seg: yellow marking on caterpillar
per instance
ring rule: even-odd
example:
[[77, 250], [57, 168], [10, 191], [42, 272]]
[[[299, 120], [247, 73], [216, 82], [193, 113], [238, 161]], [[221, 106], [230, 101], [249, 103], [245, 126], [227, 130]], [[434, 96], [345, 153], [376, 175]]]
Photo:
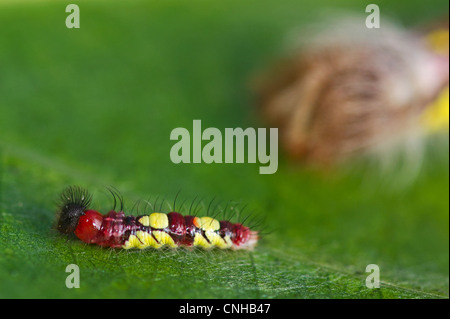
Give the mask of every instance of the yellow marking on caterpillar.
[[162, 213], [152, 213], [149, 217], [149, 222], [150, 226], [154, 228], [161, 229], [165, 228], [169, 226], [169, 222], [168, 217], [166, 214]]
[[220, 224], [217, 220], [210, 217], [203, 217], [199, 218], [199, 225], [197, 227], [207, 231], [212, 230], [210, 231], [215, 231], [220, 229]]
[[135, 235], [130, 235], [129, 239], [127, 240], [123, 246], [123, 248], [128, 249], [136, 247], [137, 248], [142, 249], [146, 248], [150, 246], [157, 248], [162, 247], [158, 243], [151, 235], [146, 232], [141, 231], [137, 231]]
[[173, 248], [177, 247], [173, 239], [166, 233], [162, 231], [154, 231], [150, 234], [144, 231], [137, 231], [135, 235], [130, 235], [129, 239], [125, 243], [122, 248], [128, 249], [136, 247], [136, 248], [143, 249], [150, 247], [159, 248], [165, 245], [167, 245]]
[[230, 248], [232, 245], [232, 243], [229, 237], [227, 236], [226, 236], [223, 238], [218, 234], [214, 232], [207, 232], [205, 233], [211, 243], [212, 246], [215, 246], [221, 249], [223, 249]]
[[212, 246], [207, 240], [205, 237], [198, 233], [196, 233], [194, 239], [193, 245], [196, 246], [200, 246], [206, 249], [211, 248]]
[[138, 238], [134, 235], [130, 235], [129, 238], [122, 247], [125, 249], [129, 249], [134, 247], [138, 247], [140, 244], [140, 242]]
[[205, 238], [202, 234], [196, 233], [195, 235], [193, 245], [195, 246], [199, 246], [205, 249], [208, 249], [214, 247], [219, 247], [217, 248], [224, 249], [231, 248], [233, 244], [228, 235], [223, 238], [217, 233], [213, 231], [208, 231], [204, 233], [207, 238]]
[[210, 217], [203, 217], [199, 218], [195, 218], [193, 222], [195, 226], [205, 231], [206, 238], [202, 235], [198, 233], [194, 235], [194, 239], [193, 246], [200, 246], [206, 249], [216, 247], [223, 249], [229, 248], [233, 245], [229, 237], [222, 238], [216, 231], [220, 229], [220, 222], [217, 220]]
[[142, 225], [146, 226], [150, 226], [150, 221], [149, 216], [144, 216], [142, 217], [138, 220]]
[[144, 231], [137, 231], [136, 234], [140, 242], [137, 248], [142, 249], [146, 248], [150, 246], [156, 248], [160, 248], [162, 245], [158, 243], [152, 235]]
[[167, 245], [173, 248], [177, 247], [177, 246], [171, 236], [166, 233], [162, 231], [152, 231], [152, 233], [157, 240], [162, 245]]
[[224, 239], [227, 245], [227, 248], [231, 248], [233, 245], [233, 244], [230, 237], [229, 236], [225, 236]]

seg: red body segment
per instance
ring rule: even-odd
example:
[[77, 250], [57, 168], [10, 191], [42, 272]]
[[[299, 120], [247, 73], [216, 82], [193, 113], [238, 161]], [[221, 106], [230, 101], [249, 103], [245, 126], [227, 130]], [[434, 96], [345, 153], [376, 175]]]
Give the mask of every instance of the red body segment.
[[80, 239], [85, 242], [90, 243], [96, 243], [97, 241], [98, 234], [101, 229], [103, 225], [103, 215], [96, 211], [92, 210], [87, 210], [84, 215], [79, 218], [79, 222], [75, 230], [75, 235]]
[[237, 224], [233, 224], [232, 233], [233, 234], [232, 239], [233, 243], [238, 246], [247, 242], [250, 237], [250, 230], [249, 228], [242, 225], [243, 224], [235, 223]]

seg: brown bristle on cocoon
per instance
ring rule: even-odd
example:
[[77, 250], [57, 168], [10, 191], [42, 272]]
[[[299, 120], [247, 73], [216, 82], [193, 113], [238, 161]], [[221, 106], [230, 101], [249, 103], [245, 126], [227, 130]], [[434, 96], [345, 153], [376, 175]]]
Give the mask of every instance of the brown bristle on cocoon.
[[331, 163], [357, 155], [371, 153], [381, 153], [405, 141], [411, 141], [411, 137], [421, 136], [422, 128], [420, 122], [421, 116], [427, 107], [448, 83], [448, 57], [439, 56], [427, 46], [422, 36], [416, 33], [408, 32], [384, 21], [380, 29], [366, 29], [363, 19], [357, 21], [349, 20], [327, 25], [325, 31], [310, 34], [302, 38], [302, 45], [276, 66], [257, 79], [256, 90], [259, 110], [267, 125], [279, 128], [280, 142], [291, 157], [314, 163]]

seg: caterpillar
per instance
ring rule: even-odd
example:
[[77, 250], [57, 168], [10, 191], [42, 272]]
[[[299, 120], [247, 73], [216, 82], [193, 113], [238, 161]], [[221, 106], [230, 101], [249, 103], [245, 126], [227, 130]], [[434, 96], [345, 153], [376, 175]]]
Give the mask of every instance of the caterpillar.
[[205, 249], [215, 248], [237, 250], [253, 250], [258, 240], [258, 232], [253, 230], [239, 223], [235, 223], [225, 220], [219, 221], [211, 217], [200, 217], [189, 215], [184, 216], [177, 212], [164, 213], [154, 212], [148, 215], [132, 216], [126, 216], [123, 210], [123, 198], [119, 197], [121, 205], [120, 211], [115, 211], [116, 201], [116, 194], [112, 193], [114, 197], [114, 208], [105, 215], [90, 208], [92, 196], [87, 190], [78, 186], [69, 186], [61, 193], [56, 228], [61, 234], [73, 234], [79, 239], [88, 244], [94, 244], [105, 247], [130, 249], [135, 248], [142, 249], [150, 247], [156, 248], [167, 247], [175, 248], [182, 247], [199, 247]]

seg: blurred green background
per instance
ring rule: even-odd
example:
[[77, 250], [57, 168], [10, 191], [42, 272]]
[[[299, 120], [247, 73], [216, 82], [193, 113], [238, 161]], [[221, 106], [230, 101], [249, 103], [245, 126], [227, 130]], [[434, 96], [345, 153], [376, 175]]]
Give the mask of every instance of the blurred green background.
[[[350, 168], [325, 172], [304, 169], [288, 162], [280, 153], [278, 173], [271, 175], [258, 175], [258, 164], [173, 164], [169, 159], [171, 130], [177, 127], [192, 128], [192, 119], [202, 119], [202, 127], [261, 127], [254, 113], [254, 101], [249, 88], [251, 77], [283, 52], [288, 34], [305, 24], [313, 22], [321, 13], [348, 10], [364, 14], [367, 1], [339, 1], [339, 7], [332, 1], [270, 1], [264, 0], [228, 1], [184, 0], [156, 1], [0, 1], [0, 298], [397, 298], [449, 298], [449, 189], [448, 140], [431, 142], [422, 170], [413, 183], [397, 187], [395, 174], [381, 175], [367, 163], [358, 163]], [[205, 207], [214, 196], [224, 201], [234, 200], [258, 216], [263, 215], [270, 230], [254, 252], [117, 251], [90, 246], [63, 238], [52, 229], [57, 199], [63, 188], [71, 183], [85, 186], [94, 193], [94, 207], [104, 212], [112, 206], [104, 185], [114, 185], [124, 194], [128, 211], [136, 199], [164, 198], [171, 202], [180, 189], [180, 201], [201, 197]], [[389, 16], [406, 26], [417, 26], [439, 17], [450, 8], [446, 1], [378, 1], [382, 16]], [[81, 29], [66, 29], [65, 6], [73, 2], [81, 7]], [[81, 268], [81, 289], [66, 289], [66, 266], [73, 262]], [[365, 287], [366, 265], [379, 264], [382, 283], [380, 290]]]

